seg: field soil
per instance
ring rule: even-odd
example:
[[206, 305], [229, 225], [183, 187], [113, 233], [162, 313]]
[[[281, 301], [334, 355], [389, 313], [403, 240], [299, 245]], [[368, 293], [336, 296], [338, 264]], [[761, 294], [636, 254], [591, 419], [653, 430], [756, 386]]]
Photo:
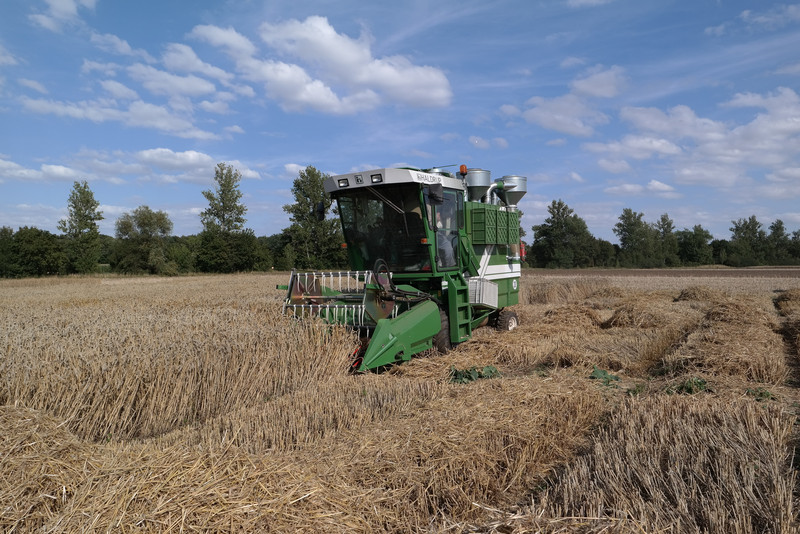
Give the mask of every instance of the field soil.
[[447, 354], [427, 353], [380, 374], [348, 375], [346, 370], [358, 340], [347, 329], [285, 317], [280, 310], [287, 273], [180, 277], [79, 277], [0, 281], [0, 532], [475, 532], [488, 533], [623, 532], [798, 532], [797, 444], [800, 403], [800, 269], [524, 270], [517, 312], [521, 326], [508, 333], [482, 328]]

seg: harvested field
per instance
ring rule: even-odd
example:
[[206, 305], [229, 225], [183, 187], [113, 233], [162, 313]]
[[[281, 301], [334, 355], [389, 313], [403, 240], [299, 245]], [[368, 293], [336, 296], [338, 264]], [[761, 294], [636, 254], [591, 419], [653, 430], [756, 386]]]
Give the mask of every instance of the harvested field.
[[[446, 355], [426, 354], [380, 375], [348, 376], [344, 372], [357, 340], [345, 329], [290, 320], [279, 313], [285, 274], [152, 278], [65, 278], [0, 281], [0, 531], [5, 532], [554, 532], [799, 532], [795, 450], [800, 395], [800, 270], [712, 270], [524, 272], [518, 329], [504, 334], [484, 328]], [[448, 380], [453, 369], [496, 367], [501, 376], [459, 385]]]

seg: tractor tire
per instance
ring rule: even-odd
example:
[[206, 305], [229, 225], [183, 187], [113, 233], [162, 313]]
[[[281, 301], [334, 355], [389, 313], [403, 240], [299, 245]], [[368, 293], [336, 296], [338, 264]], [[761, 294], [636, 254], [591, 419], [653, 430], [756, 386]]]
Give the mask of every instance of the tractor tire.
[[433, 338], [433, 348], [437, 350], [439, 353], [446, 354], [451, 350], [452, 346], [450, 339], [449, 324], [449, 319], [446, 313], [440, 309], [441, 329]]
[[517, 314], [513, 311], [505, 308], [500, 311], [496, 321], [495, 328], [500, 331], [511, 331], [515, 329], [519, 326], [519, 322]]

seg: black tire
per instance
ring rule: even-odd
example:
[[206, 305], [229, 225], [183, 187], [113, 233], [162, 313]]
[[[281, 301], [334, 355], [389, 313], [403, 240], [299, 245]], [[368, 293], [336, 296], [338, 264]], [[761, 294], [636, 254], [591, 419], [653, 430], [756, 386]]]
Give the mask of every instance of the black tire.
[[519, 326], [519, 320], [517, 315], [514, 311], [504, 308], [499, 313], [495, 326], [496, 329], [500, 331], [511, 331], [515, 329]]
[[433, 338], [433, 348], [437, 350], [439, 353], [446, 354], [451, 350], [452, 346], [450, 339], [449, 324], [449, 319], [446, 313], [440, 309], [441, 329]]

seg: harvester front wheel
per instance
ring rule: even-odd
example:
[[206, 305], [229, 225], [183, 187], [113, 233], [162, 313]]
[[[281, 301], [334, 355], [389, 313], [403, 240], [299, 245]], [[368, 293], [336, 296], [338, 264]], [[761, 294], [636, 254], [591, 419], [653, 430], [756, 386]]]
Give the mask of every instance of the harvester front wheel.
[[440, 309], [441, 329], [433, 338], [433, 346], [439, 353], [445, 354], [449, 352], [452, 347], [450, 339], [449, 324], [449, 319], [446, 313]]
[[517, 328], [519, 324], [518, 316], [514, 311], [510, 310], [504, 308], [500, 311], [496, 321], [496, 325], [497, 330], [504, 331], [511, 331]]

